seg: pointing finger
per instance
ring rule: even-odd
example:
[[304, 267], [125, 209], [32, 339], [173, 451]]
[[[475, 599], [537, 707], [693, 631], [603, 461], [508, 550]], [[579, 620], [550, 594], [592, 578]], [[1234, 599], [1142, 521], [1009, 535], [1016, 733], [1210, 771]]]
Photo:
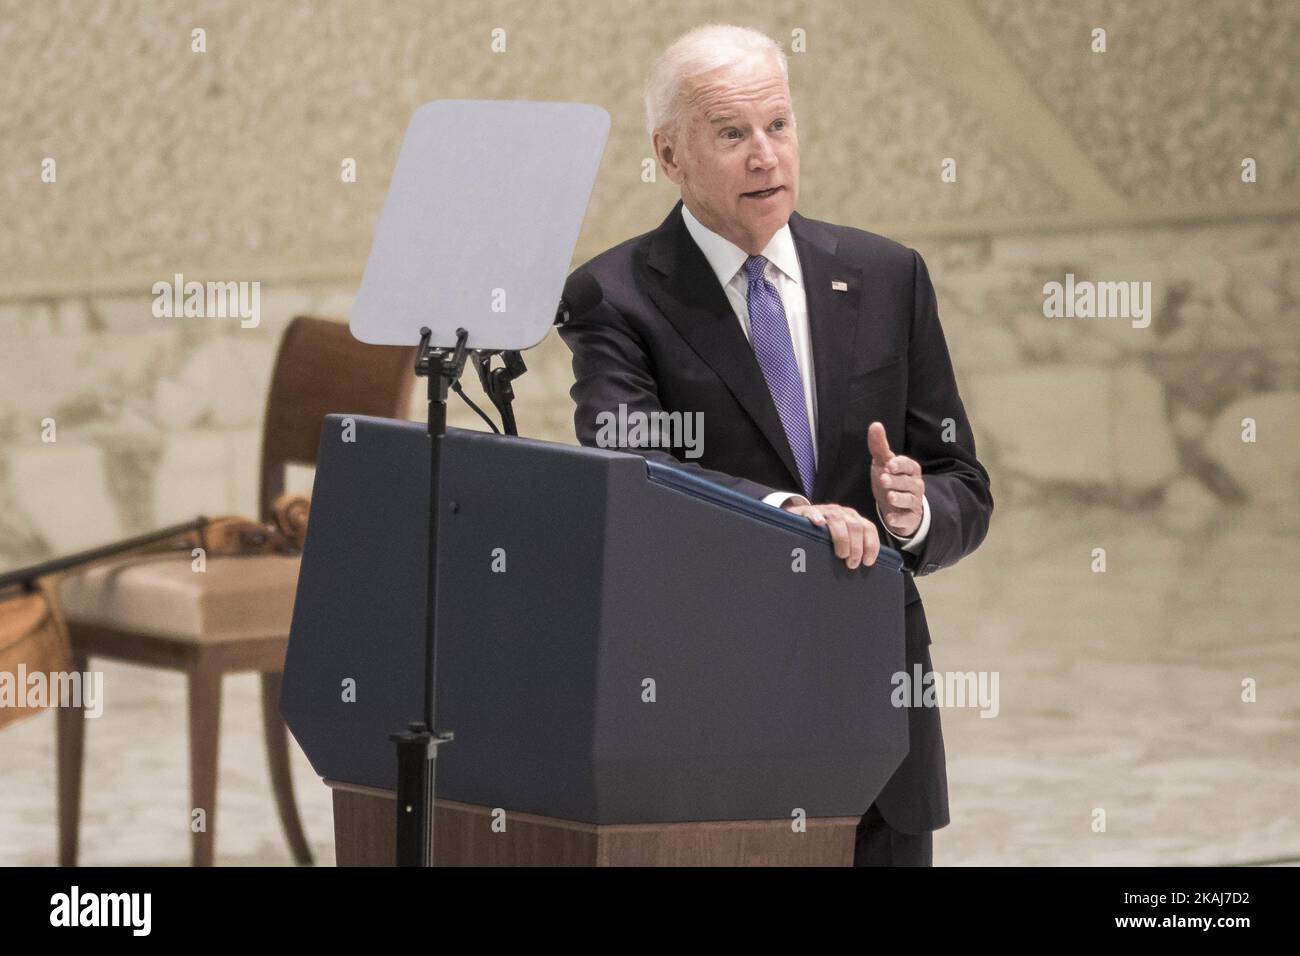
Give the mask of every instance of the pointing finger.
[[894, 456], [889, 446], [885, 428], [879, 421], [871, 423], [868, 430], [867, 442], [869, 451], [876, 463], [883, 467]]

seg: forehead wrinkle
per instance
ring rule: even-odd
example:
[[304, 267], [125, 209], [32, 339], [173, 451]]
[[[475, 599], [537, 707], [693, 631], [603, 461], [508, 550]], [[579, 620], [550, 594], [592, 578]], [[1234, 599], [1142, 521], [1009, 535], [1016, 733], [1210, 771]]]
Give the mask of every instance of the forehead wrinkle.
[[784, 79], [779, 77], [768, 77], [764, 81], [747, 86], [739, 86], [726, 80], [714, 80], [695, 84], [686, 104], [695, 116], [711, 121], [709, 114], [736, 115], [741, 105], [761, 100], [764, 106], [774, 106], [789, 111], [788, 91]]
[[[708, 119], [707, 122], [713, 125], [717, 125], [729, 122], [736, 122], [741, 119], [737, 114], [730, 112], [725, 112]], [[762, 113], [773, 112], [789, 113], [790, 111], [787, 103], [777, 101], [765, 104], [761, 111]]]

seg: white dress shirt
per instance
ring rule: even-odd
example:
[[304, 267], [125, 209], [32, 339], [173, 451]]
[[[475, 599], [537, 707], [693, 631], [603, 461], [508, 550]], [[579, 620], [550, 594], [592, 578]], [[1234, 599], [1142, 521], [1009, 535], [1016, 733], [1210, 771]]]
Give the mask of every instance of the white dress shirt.
[[[813, 455], [817, 461], [815, 371], [812, 358], [810, 326], [802, 272], [791, 232], [787, 223], [777, 231], [761, 254], [768, 261], [763, 274], [778, 292], [785, 312], [795, 359], [800, 373], [809, 423], [813, 439]], [[682, 212], [686, 227], [720, 282], [746, 335], [749, 340], [748, 278], [743, 266], [750, 256], [733, 243], [704, 226], [683, 203]], [[910, 537], [904, 538], [887, 531], [908, 552], [918, 551], [928, 532], [931, 518], [928, 502], [923, 495], [923, 516], [916, 532]], [[765, 498], [765, 502], [778, 508], [792, 498], [799, 504], [810, 504], [806, 496], [789, 492], [775, 492]]]

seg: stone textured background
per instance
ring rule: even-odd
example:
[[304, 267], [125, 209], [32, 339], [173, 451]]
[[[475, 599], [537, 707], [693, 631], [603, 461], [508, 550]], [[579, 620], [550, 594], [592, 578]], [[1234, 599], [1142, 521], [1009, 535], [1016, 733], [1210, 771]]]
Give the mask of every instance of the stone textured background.
[[[571, 100], [602, 104], [614, 123], [574, 263], [657, 225], [677, 198], [670, 182], [643, 182], [642, 78], [654, 56], [682, 30], [710, 20], [748, 23], [784, 43], [803, 30], [808, 49], [789, 58], [803, 157], [801, 213], [883, 233], [916, 247], [928, 261], [957, 375], [998, 504], [988, 542], [960, 567], [923, 580], [939, 669], [1001, 670], [1002, 719], [945, 713], [954, 825], [938, 835], [936, 862], [1212, 862], [1300, 855], [1296, 737], [1300, 722], [1296, 578], [1300, 562], [1300, 158], [1300, 11], [1288, 1], [842, 3], [748, 6], [714, 2], [380, 3], [0, 3], [0, 570], [205, 513], [252, 513], [263, 403], [280, 331], [295, 314], [347, 317], [404, 128], [414, 107], [436, 98]], [[179, 679], [120, 667], [109, 671], [110, 711], [89, 735], [88, 793], [85, 862], [177, 862], [185, 860], [183, 708]], [[284, 862], [258, 751], [253, 685], [230, 679], [218, 850], [227, 861]], [[53, 859], [51, 720], [43, 716], [7, 731], [0, 789], [0, 863]], [[190, 279], [261, 280], [263, 320], [255, 330], [226, 319], [153, 319], [149, 287], [178, 271]], [[1151, 281], [1155, 316], [1147, 330], [1120, 319], [1044, 319], [1041, 286], [1069, 271], [1081, 279]], [[521, 433], [572, 442], [568, 352], [555, 337], [528, 355], [529, 373], [517, 386]], [[309, 830], [328, 858], [329, 802], [301, 760], [300, 787]], [[1111, 808], [1110, 833], [1090, 833], [1093, 806]], [[138, 739], [165, 724], [176, 732], [140, 753]], [[1239, 702], [1244, 676], [1260, 680], [1259, 703]], [[1089, 573], [1092, 548], [1108, 549], [1108, 574]], [[206, 28], [208, 53], [190, 53], [190, 29]], [[357, 159], [359, 182], [339, 182], [342, 158]], [[1108, 53], [1089, 52], [1092, 28], [1107, 29]], [[958, 160], [958, 183], [939, 182], [943, 158]], [[58, 183], [40, 182], [42, 158], [58, 160]], [[1257, 159], [1259, 182], [1241, 183], [1240, 161]], [[1243, 417], [1258, 421], [1257, 443], [1239, 440]], [[43, 418], [57, 420], [58, 442], [40, 442]], [[506, 53], [488, 48], [495, 27], [507, 29]], [[474, 416], [454, 406], [452, 424], [477, 428]]]

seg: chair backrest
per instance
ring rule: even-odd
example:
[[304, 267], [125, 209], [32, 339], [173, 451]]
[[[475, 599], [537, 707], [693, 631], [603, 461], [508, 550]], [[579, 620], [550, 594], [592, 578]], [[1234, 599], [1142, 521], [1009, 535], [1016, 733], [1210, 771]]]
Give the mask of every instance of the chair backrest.
[[415, 347], [370, 346], [354, 339], [346, 323], [299, 315], [289, 323], [281, 341], [271, 381], [263, 432], [259, 510], [261, 521], [270, 520], [272, 503], [285, 489], [285, 468], [289, 463], [315, 465], [323, 417], [332, 412], [407, 419], [414, 385]]

